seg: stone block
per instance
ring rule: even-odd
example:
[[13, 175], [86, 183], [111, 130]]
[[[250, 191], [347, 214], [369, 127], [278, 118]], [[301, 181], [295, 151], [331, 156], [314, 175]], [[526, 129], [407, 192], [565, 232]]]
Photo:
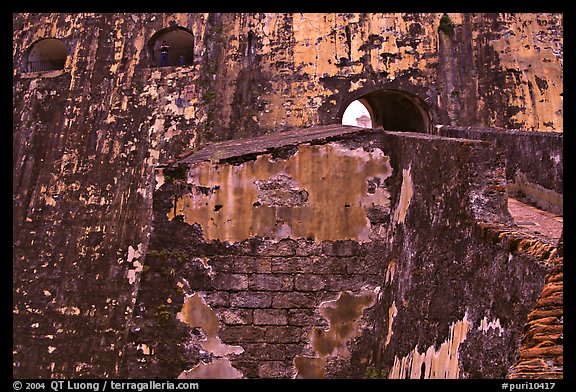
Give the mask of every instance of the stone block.
[[328, 256], [338, 256], [342, 257], [347, 256], [357, 256], [362, 255], [365, 253], [362, 248], [362, 247], [358, 242], [351, 240], [339, 240], [335, 241], [327, 241], [323, 242], [322, 247], [322, 253]]
[[312, 308], [316, 307], [317, 303], [316, 298], [314, 294], [301, 292], [288, 292], [284, 293], [275, 293], [272, 302], [272, 308]]
[[286, 325], [288, 322], [287, 310], [281, 309], [254, 309], [254, 315], [253, 319], [254, 321], [254, 325]]
[[234, 268], [233, 264], [234, 262], [234, 258], [230, 256], [216, 256], [208, 258], [207, 262], [208, 265], [213, 272], [220, 273], [234, 273]]
[[309, 273], [313, 272], [313, 259], [308, 257], [297, 257], [293, 258], [271, 258], [271, 273]]
[[241, 326], [223, 326], [220, 328], [219, 335], [223, 342], [230, 344], [240, 344], [244, 342], [266, 342], [267, 340], [265, 327], [259, 327], [247, 325]]
[[324, 317], [317, 313], [315, 309], [288, 309], [288, 324], [295, 326], [308, 326], [306, 327], [319, 326], [324, 327], [328, 326], [328, 322]]
[[241, 372], [245, 378], [253, 379], [251, 378], [258, 378], [259, 374], [258, 367], [261, 361], [249, 360], [243, 360], [239, 361], [237, 360], [232, 361], [232, 365]]
[[312, 272], [316, 274], [327, 274], [331, 275], [338, 274], [345, 274], [347, 266], [347, 258], [331, 257], [321, 257], [319, 258], [313, 258]]
[[295, 276], [294, 281], [296, 291], [316, 291], [324, 289], [326, 284], [324, 275], [299, 274]]
[[338, 275], [328, 276], [327, 274], [325, 289], [331, 291], [350, 291], [354, 292], [362, 290], [366, 286], [372, 286], [366, 276], [362, 275]]
[[258, 369], [260, 378], [293, 378], [295, 374], [295, 370], [292, 364], [280, 361], [267, 361], [260, 364]]
[[246, 273], [250, 274], [255, 273], [271, 273], [271, 264], [269, 259], [258, 258], [254, 257], [240, 256], [235, 259], [233, 263], [233, 269], [235, 273]]
[[221, 273], [215, 275], [213, 279], [213, 285], [215, 289], [220, 290], [235, 291], [239, 291], [248, 289], [248, 276], [243, 274], [233, 274]]
[[211, 307], [226, 307], [230, 306], [229, 292], [224, 291], [210, 291], [202, 294], [202, 296], [207, 305]]
[[316, 256], [321, 254], [322, 250], [322, 246], [318, 242], [307, 240], [301, 239], [297, 241], [295, 252], [295, 256]]
[[306, 337], [306, 332], [307, 328], [292, 326], [267, 326], [265, 330], [266, 330], [265, 335], [266, 342], [273, 343], [296, 343], [304, 341]]
[[273, 297], [272, 293], [266, 292], [240, 292], [236, 293], [230, 293], [230, 304], [232, 308], [267, 308], [271, 307]]
[[356, 257], [352, 258], [348, 258], [346, 261], [346, 272], [350, 274], [370, 274], [379, 275], [383, 273], [384, 269], [384, 260], [377, 259], [369, 257]]
[[252, 324], [253, 318], [252, 309], [240, 308], [242, 309], [225, 309], [218, 313], [219, 319], [224, 323], [228, 325], [241, 325]]
[[288, 358], [292, 358], [301, 353], [302, 349], [301, 345], [296, 343], [246, 343], [242, 345], [245, 351], [242, 355], [242, 359], [247, 360], [256, 360], [260, 361], [277, 360], [284, 360]]
[[292, 290], [294, 285], [293, 281], [293, 277], [290, 275], [259, 274], [258, 274], [250, 275], [249, 282], [249, 288], [253, 290], [272, 291], [288, 291]]

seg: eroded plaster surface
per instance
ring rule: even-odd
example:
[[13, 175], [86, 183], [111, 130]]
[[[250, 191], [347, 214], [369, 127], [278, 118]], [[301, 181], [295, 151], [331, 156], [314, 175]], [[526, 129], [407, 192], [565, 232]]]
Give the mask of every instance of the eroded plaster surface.
[[[461, 321], [459, 320], [450, 325], [449, 334], [447, 338], [437, 349], [435, 345], [427, 347], [422, 353], [417, 346], [407, 355], [401, 358], [395, 357], [393, 365], [388, 374], [388, 378], [401, 379], [409, 378], [414, 379], [426, 378], [427, 379], [455, 379], [460, 378], [460, 346], [467, 338], [468, 333], [474, 329], [481, 332], [485, 335], [492, 330], [501, 337], [504, 331], [499, 319], [489, 320], [487, 316], [482, 317], [476, 329], [468, 317], [466, 313]], [[389, 337], [392, 332], [390, 328]]]
[[192, 369], [182, 372], [178, 377], [178, 379], [236, 379], [244, 377], [242, 373], [232, 366], [230, 360], [223, 358], [218, 358], [209, 363], [202, 362]]
[[206, 336], [206, 340], [200, 342], [200, 346], [206, 351], [213, 354], [218, 357], [222, 357], [232, 354], [240, 354], [245, 350], [239, 346], [231, 346], [223, 343], [218, 335], [219, 325], [219, 321], [214, 311], [207, 305], [202, 297], [197, 293], [187, 296], [182, 308], [182, 311], [178, 313], [177, 318], [181, 321], [192, 327], [197, 327], [202, 328]]
[[180, 214], [188, 224], [201, 224], [206, 239], [236, 242], [256, 236], [271, 237], [278, 240], [285, 238], [313, 238], [317, 241], [351, 239], [365, 242], [369, 241], [370, 224], [365, 209], [375, 206], [389, 209], [390, 199], [383, 182], [392, 172], [388, 157], [379, 148], [369, 152], [362, 148], [352, 149], [333, 143], [324, 145], [301, 145], [295, 154], [286, 159], [274, 160], [270, 154], [259, 155], [255, 160], [236, 165], [221, 165], [210, 162], [200, 162], [193, 165], [188, 176], [193, 191], [174, 200], [173, 205], [167, 216], [170, 221]]
[[410, 168], [406, 169], [403, 169], [403, 179], [401, 188], [400, 201], [395, 211], [393, 221], [395, 223], [404, 223], [408, 210], [414, 192], [413, 190], [413, 186]]
[[329, 323], [328, 330], [316, 327], [312, 329], [309, 336], [311, 346], [318, 357], [312, 357], [296, 356], [294, 360], [295, 367], [298, 371], [297, 378], [323, 378], [325, 364], [328, 357], [348, 358], [350, 354], [347, 344], [360, 333], [360, 320], [365, 309], [373, 305], [376, 300], [376, 293], [371, 291], [364, 291], [357, 295], [343, 290], [336, 300], [327, 301], [319, 305], [319, 312]]
[[388, 374], [388, 378], [399, 379], [412, 378], [410, 379], [429, 378], [456, 379], [459, 375], [459, 346], [465, 340], [470, 327], [470, 323], [465, 315], [463, 319], [453, 323], [450, 327], [449, 337], [436, 349], [434, 344], [421, 353], [417, 345], [408, 355], [401, 358], [395, 357], [393, 365]]

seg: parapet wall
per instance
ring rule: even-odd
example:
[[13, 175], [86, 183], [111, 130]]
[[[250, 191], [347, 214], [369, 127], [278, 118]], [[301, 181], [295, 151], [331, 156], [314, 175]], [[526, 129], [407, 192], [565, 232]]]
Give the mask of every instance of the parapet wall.
[[490, 141], [503, 151], [506, 159], [506, 174], [509, 192], [514, 193], [520, 192], [541, 208], [556, 213], [563, 213], [563, 134], [556, 132], [541, 132], [517, 130], [439, 125], [435, 127], [434, 133], [442, 136]]
[[152, 235], [140, 274], [139, 290], [122, 369], [123, 377], [241, 378], [314, 378], [333, 377], [436, 378], [504, 377], [516, 358], [523, 324], [544, 283], [551, 247], [542, 244], [544, 257], [516, 249], [522, 238], [507, 242], [505, 234], [512, 222], [507, 212], [503, 157], [491, 143], [445, 138], [432, 135], [365, 130], [351, 127], [325, 126], [218, 144], [157, 170]]

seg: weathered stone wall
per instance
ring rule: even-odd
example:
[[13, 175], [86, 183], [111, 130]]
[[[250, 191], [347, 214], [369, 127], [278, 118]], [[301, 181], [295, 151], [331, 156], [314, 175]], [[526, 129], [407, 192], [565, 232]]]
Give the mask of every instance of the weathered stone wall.
[[[216, 145], [157, 171], [152, 235], [142, 275], [123, 376], [290, 378], [356, 377], [417, 378], [502, 378], [514, 363], [526, 318], [542, 287], [554, 246], [514, 234], [507, 208], [503, 155], [490, 143], [417, 134], [359, 130], [338, 136], [339, 127], [324, 127], [322, 133], [313, 128]], [[366, 230], [358, 230], [355, 209], [366, 217]], [[342, 180], [354, 185], [344, 193]], [[323, 197], [341, 204], [323, 203]], [[342, 201], [330, 192], [343, 194]], [[429, 170], [442, 165], [443, 171]], [[274, 182], [275, 187], [260, 187]]]
[[[18, 377], [96, 377], [120, 375], [128, 324], [131, 320], [151, 228], [154, 167], [213, 141], [275, 132], [286, 128], [338, 123], [349, 101], [381, 89], [400, 89], [414, 99], [429, 116], [430, 124], [447, 123], [561, 131], [562, 14], [450, 14], [455, 26], [453, 37], [437, 31], [439, 14], [175, 14], [13, 13], [13, 189], [14, 375]], [[183, 27], [194, 35], [194, 64], [183, 67], [152, 68], [148, 42], [156, 33], [173, 25]], [[41, 73], [27, 73], [26, 57], [33, 43], [44, 37], [57, 37], [68, 47], [64, 70]]]
[[483, 140], [494, 142], [496, 146], [504, 151], [506, 160], [506, 177], [508, 181], [508, 191], [512, 194], [520, 192], [543, 209], [562, 214], [563, 207], [563, 134], [555, 132], [535, 132], [519, 130], [449, 126], [436, 126], [434, 133], [442, 136]]
[[[371, 222], [382, 221], [390, 212], [384, 181], [391, 169], [387, 159], [378, 149], [364, 150], [358, 141], [314, 145], [297, 143], [311, 138], [315, 131], [304, 129], [288, 145], [282, 144], [270, 149], [270, 154], [253, 154], [250, 147], [266, 151], [266, 143], [256, 140], [244, 148], [231, 144], [242, 156], [230, 156], [230, 148], [213, 147], [218, 154], [209, 161], [195, 161], [187, 170], [181, 163], [158, 170], [154, 202], [155, 218], [130, 336], [133, 342], [126, 356], [126, 376], [215, 377], [281, 378], [338, 376], [361, 377], [367, 354], [349, 353], [348, 345], [368, 328], [363, 311], [375, 305], [382, 275], [381, 249], [357, 241], [370, 242]], [[346, 183], [358, 185], [346, 193], [340, 191]]]
[[386, 276], [389, 283], [382, 286], [382, 316], [379, 329], [380, 351], [376, 351], [373, 361], [373, 374], [391, 378], [502, 378], [516, 359], [518, 345], [526, 318], [550, 268], [550, 261], [555, 257], [554, 246], [519, 234], [511, 224], [506, 202], [505, 156], [488, 142], [430, 137], [395, 133], [393, 137], [385, 137], [381, 149], [392, 152], [391, 160], [394, 174], [388, 181], [392, 195], [402, 194], [408, 171], [413, 194], [403, 223], [391, 227], [387, 240], [391, 243]]

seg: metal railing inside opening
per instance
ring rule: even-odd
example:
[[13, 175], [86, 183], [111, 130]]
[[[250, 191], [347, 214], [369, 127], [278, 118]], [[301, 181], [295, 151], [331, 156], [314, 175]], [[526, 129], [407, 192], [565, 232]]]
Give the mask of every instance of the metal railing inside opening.
[[154, 50], [154, 67], [179, 66], [191, 65], [193, 60], [193, 47], [182, 47], [180, 48], [170, 48], [164, 52], [160, 49]]
[[53, 59], [49, 60], [28, 61], [28, 72], [40, 72], [64, 69], [66, 59]]

